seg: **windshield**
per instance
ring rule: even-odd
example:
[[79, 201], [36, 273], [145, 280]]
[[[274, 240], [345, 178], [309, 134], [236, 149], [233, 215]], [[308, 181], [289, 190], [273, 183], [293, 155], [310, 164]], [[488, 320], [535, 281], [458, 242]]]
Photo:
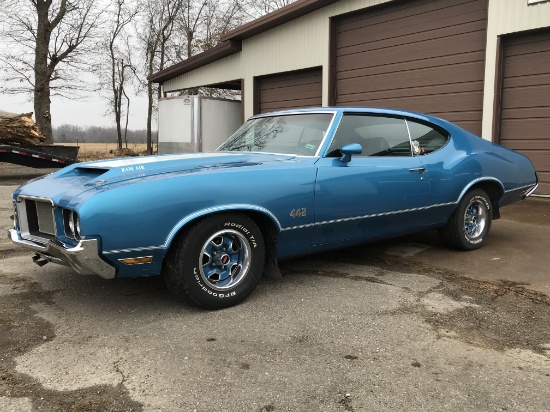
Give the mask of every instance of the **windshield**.
[[291, 154], [311, 156], [315, 155], [327, 131], [333, 117], [333, 113], [306, 113], [304, 114], [297, 114], [263, 117], [250, 120], [243, 125], [219, 147], [216, 151], [249, 151], [271, 153]]

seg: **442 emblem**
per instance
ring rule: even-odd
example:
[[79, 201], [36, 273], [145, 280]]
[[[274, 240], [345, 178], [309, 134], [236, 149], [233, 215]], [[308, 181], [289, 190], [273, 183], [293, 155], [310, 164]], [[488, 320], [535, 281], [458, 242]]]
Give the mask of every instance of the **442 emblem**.
[[294, 218], [306, 217], [307, 213], [307, 209], [305, 208], [299, 208], [297, 209], [292, 209], [291, 213], [290, 211], [290, 215], [293, 219]]

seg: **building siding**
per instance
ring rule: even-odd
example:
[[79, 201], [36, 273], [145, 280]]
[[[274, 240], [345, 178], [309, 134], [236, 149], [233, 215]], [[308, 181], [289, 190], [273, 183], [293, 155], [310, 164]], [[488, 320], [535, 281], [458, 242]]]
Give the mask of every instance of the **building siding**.
[[[343, 0], [243, 41], [241, 52], [175, 78], [164, 83], [164, 91], [170, 91], [239, 79], [244, 79], [244, 117], [252, 116], [254, 109], [254, 78], [258, 76], [322, 66], [323, 80], [323, 105], [328, 105], [329, 101], [330, 49], [330, 18], [338, 15], [389, 2], [389, 0]], [[497, 69], [498, 37], [502, 35], [546, 27], [550, 27], [550, 2], [528, 5], [526, 0], [489, 0], [483, 98], [482, 137], [491, 141], [493, 137], [495, 82]]]

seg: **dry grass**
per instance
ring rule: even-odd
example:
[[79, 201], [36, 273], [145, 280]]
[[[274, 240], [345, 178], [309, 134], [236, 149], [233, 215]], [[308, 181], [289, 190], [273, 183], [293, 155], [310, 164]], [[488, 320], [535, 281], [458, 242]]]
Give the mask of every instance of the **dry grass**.
[[[123, 151], [118, 151], [116, 143], [79, 143], [78, 146], [80, 147], [78, 157], [79, 161], [86, 161], [115, 158], [120, 157], [137, 156], [146, 154], [147, 144], [138, 144], [132, 143], [128, 144], [128, 150], [123, 146]], [[60, 145], [71, 146], [77, 146], [76, 143], [64, 143]]]

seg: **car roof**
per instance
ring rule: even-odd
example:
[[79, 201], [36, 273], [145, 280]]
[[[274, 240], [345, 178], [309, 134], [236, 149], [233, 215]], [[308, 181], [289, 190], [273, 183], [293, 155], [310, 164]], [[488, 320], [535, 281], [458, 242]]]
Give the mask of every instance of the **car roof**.
[[439, 126], [445, 128], [449, 126], [450, 122], [444, 120], [437, 117], [413, 111], [397, 109], [373, 107], [362, 107], [344, 106], [332, 107], [320, 107], [300, 108], [277, 111], [259, 114], [252, 116], [251, 119], [263, 117], [268, 117], [278, 115], [300, 114], [311, 113], [361, 113], [405, 117], [412, 118], [438, 125]]

